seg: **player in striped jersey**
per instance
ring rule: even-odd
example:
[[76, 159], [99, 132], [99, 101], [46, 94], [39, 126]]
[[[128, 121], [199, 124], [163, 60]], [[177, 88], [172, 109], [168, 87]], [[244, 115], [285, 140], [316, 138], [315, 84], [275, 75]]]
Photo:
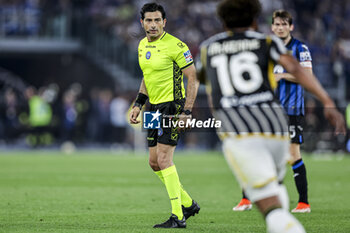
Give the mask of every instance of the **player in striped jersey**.
[[289, 141], [287, 125], [279, 101], [273, 96], [273, 89], [277, 85], [272, 71], [274, 63], [279, 63], [290, 73], [295, 77], [298, 82], [316, 96], [325, 106], [325, 117], [335, 126], [338, 133], [345, 133], [345, 129], [343, 116], [337, 111], [334, 103], [313, 75], [305, 71], [294, 58], [286, 53], [286, 49], [281, 40], [254, 31], [257, 27], [257, 18], [261, 10], [261, 6], [258, 0], [224, 0], [218, 6], [218, 13], [225, 27], [226, 32], [216, 35], [201, 44], [200, 61], [197, 65], [200, 79], [206, 82], [208, 95], [212, 108], [214, 116], [222, 121], [223, 128], [218, 133], [222, 141], [225, 157], [241, 186], [245, 191], [250, 200], [254, 202], [265, 218], [268, 232], [280, 233], [289, 232], [305, 232], [304, 227], [288, 212], [288, 195], [282, 183], [285, 172], [285, 165], [289, 156]]
[[[294, 76], [284, 70], [282, 66], [276, 65], [274, 69], [275, 77], [278, 82], [278, 86], [275, 92], [288, 117], [290, 137], [291, 141], [290, 150], [291, 158], [290, 162], [293, 170], [295, 183], [299, 194], [298, 206], [292, 210], [292, 212], [305, 213], [311, 211], [310, 205], [308, 201], [307, 184], [306, 169], [300, 153], [300, 146], [303, 142], [304, 112], [304, 90], [302, 86], [297, 83]], [[275, 35], [281, 39], [289, 52], [297, 59], [306, 72], [312, 73], [312, 60], [310, 52], [306, 45], [292, 36], [291, 33], [294, 30], [293, 19], [290, 13], [284, 10], [276, 10], [273, 14], [271, 28]], [[239, 204], [232, 209], [235, 211], [240, 211], [249, 210], [253, 207], [243, 191], [243, 197]]]

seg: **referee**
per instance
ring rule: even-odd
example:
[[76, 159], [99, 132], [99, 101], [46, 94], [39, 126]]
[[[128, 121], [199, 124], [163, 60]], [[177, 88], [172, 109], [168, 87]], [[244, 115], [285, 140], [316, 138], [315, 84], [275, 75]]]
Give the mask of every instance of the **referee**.
[[[196, 77], [196, 71], [190, 51], [185, 43], [164, 31], [166, 23], [166, 14], [163, 7], [156, 3], [148, 3], [143, 6], [140, 12], [141, 16], [140, 22], [146, 33], [146, 37], [140, 41], [138, 49], [139, 64], [143, 72], [143, 79], [140, 86], [139, 92], [132, 110], [130, 114], [130, 120], [131, 124], [137, 124], [141, 121], [137, 120], [143, 105], [148, 99], [151, 104], [151, 111], [166, 116], [173, 116], [180, 121], [186, 122], [187, 120], [191, 119], [192, 109], [197, 93], [199, 82]], [[149, 164], [155, 173], [165, 185], [170, 199], [172, 210], [170, 218], [166, 221], [160, 224], [154, 225], [154, 228], [185, 228], [187, 219], [199, 212], [200, 208], [198, 204], [194, 201], [184, 189], [180, 182], [176, 168], [173, 162], [173, 156], [179, 137], [179, 131], [186, 129], [174, 127], [167, 128], [163, 127], [159, 129], [148, 129], [148, 133], [147, 137], [149, 149]], [[187, 94], [185, 97], [185, 90], [183, 80], [183, 74], [188, 78], [187, 89]]]

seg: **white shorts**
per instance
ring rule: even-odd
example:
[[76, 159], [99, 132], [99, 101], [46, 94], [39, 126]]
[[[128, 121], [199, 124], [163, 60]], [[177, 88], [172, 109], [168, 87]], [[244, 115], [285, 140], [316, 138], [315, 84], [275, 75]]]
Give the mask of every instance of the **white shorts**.
[[223, 140], [223, 148], [226, 160], [233, 171], [238, 181], [250, 200], [254, 202], [273, 196], [278, 195], [278, 182], [282, 182], [286, 171], [286, 164], [289, 157], [289, 138], [267, 138], [261, 136], [235, 137], [231, 136]]

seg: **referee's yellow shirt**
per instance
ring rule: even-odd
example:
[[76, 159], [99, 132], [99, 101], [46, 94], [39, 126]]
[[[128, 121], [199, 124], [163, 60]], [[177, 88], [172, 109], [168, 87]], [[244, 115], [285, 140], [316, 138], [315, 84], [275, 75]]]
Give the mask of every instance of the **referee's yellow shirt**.
[[139, 42], [138, 52], [139, 64], [143, 72], [144, 80], [148, 94], [150, 103], [153, 104], [157, 104], [177, 100], [185, 97], [185, 90], [183, 82], [183, 77], [182, 70], [192, 64], [193, 64], [193, 58], [189, 50], [187, 45], [175, 37], [165, 32], [164, 32], [158, 40], [149, 43], [146, 37]]

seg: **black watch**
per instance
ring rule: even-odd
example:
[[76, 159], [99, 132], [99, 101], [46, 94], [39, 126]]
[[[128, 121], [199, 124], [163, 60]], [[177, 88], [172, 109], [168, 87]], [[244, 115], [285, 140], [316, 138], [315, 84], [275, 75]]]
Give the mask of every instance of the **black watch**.
[[192, 111], [187, 109], [188, 110], [183, 110], [183, 113], [186, 115], [191, 115], [192, 113]]

